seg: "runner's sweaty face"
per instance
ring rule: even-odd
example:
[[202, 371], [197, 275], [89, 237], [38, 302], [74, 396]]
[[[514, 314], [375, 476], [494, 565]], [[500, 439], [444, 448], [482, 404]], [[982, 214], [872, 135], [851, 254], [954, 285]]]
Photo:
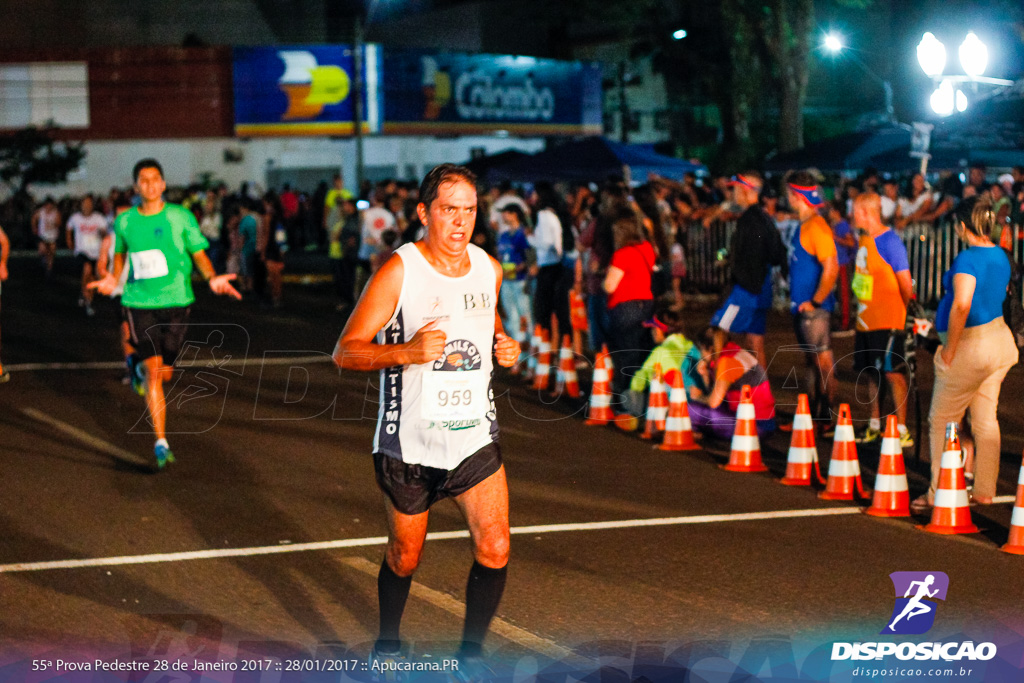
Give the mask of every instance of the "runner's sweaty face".
[[166, 184], [160, 171], [154, 167], [148, 167], [140, 170], [136, 184], [139, 194], [145, 202], [159, 202], [166, 188]]
[[438, 195], [428, 208], [422, 203], [416, 207], [421, 220], [427, 228], [427, 240], [431, 247], [445, 254], [455, 256], [464, 253], [472, 235], [476, 220], [477, 206], [477, 194], [474, 186], [462, 180], [443, 182], [438, 189]]

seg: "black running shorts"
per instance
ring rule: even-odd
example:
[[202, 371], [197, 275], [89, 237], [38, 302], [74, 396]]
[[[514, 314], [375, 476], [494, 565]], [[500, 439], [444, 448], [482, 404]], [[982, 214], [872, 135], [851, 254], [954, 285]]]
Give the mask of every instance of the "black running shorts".
[[140, 360], [161, 356], [165, 365], [173, 365], [184, 343], [187, 331], [190, 307], [177, 307], [157, 309], [147, 309], [124, 307], [125, 318], [128, 323], [131, 342]]
[[907, 367], [905, 347], [905, 340], [906, 334], [904, 330], [873, 330], [866, 332], [857, 331], [855, 334], [854, 367], [855, 372], [860, 372], [866, 369], [873, 368], [882, 373], [903, 373]]
[[378, 485], [399, 512], [408, 515], [424, 513], [437, 501], [464, 493], [483, 481], [499, 470], [503, 462], [498, 443], [491, 443], [464, 460], [452, 471], [415, 464], [409, 464], [381, 453], [373, 453], [375, 472]]

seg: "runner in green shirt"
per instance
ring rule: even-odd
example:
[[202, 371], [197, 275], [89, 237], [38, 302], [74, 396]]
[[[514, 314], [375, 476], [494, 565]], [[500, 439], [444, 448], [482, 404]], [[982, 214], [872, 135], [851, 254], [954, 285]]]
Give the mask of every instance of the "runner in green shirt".
[[154, 158], [138, 161], [133, 170], [133, 178], [142, 202], [138, 208], [122, 213], [115, 222], [115, 246], [114, 267], [104, 278], [89, 285], [109, 297], [116, 289], [122, 270], [128, 268], [128, 278], [124, 286], [122, 302], [133, 345], [146, 373], [146, 403], [157, 439], [154, 448], [154, 470], [158, 471], [175, 460], [166, 439], [166, 406], [163, 383], [171, 378], [175, 361], [184, 342], [190, 309], [194, 299], [191, 283], [193, 261], [214, 293], [241, 299], [241, 295], [231, 284], [234, 274], [217, 275], [204, 250], [208, 244], [192, 214], [181, 206], [164, 203], [163, 196], [166, 187], [161, 166]]

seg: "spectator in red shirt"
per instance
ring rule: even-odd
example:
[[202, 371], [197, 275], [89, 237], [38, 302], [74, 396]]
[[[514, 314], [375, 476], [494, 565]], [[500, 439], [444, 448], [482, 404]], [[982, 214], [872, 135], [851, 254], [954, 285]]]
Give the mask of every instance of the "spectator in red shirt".
[[639, 216], [630, 209], [623, 209], [612, 217], [615, 248], [604, 282], [604, 289], [608, 294], [609, 323], [608, 342], [614, 366], [611, 391], [618, 398], [615, 403], [621, 414], [616, 420], [616, 424], [625, 431], [636, 430], [639, 407], [624, 405], [633, 373], [642, 366], [651, 348], [651, 338], [642, 324], [652, 316], [654, 303], [651, 285], [651, 277], [656, 261], [656, 255]]
[[278, 199], [281, 209], [281, 220], [286, 230], [290, 247], [295, 248], [299, 246], [299, 235], [300, 225], [298, 220], [299, 208], [299, 196], [286, 182]]

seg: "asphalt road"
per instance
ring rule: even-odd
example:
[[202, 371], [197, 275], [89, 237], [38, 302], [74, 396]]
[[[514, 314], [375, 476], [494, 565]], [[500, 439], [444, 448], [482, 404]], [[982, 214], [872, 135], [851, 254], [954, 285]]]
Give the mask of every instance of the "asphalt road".
[[[53, 280], [44, 280], [34, 259], [15, 259], [3, 291], [3, 359], [13, 378], [0, 392], [0, 679], [27, 681], [32, 658], [118, 657], [241, 661], [246, 654], [305, 662], [319, 652], [364, 659], [376, 630], [376, 580], [385, 529], [369, 453], [376, 410], [376, 376], [340, 373], [325, 361], [343, 325], [325, 285], [287, 286], [285, 307], [276, 311], [200, 293], [193, 311], [192, 352], [170, 393], [169, 438], [179, 462], [159, 475], [144, 474], [139, 465], [151, 447], [142, 400], [121, 383], [115, 306], [102, 300], [93, 319], [78, 308], [72, 261], [62, 261]], [[853, 504], [820, 502], [812, 489], [781, 486], [789, 435], [778, 433], [762, 442], [769, 475], [722, 472], [729, 444], [708, 441], [695, 453], [666, 453], [610, 428], [582, 426], [580, 403], [549, 399], [503, 377], [498, 404], [514, 534], [508, 585], [488, 647], [500, 665], [522, 677], [551, 665], [585, 673], [602, 666], [635, 681], [638, 662], [660, 662], [675, 649], [678, 662], [740, 661], [759, 642], [805, 654], [837, 640], [875, 640], [893, 608], [892, 571], [944, 571], [952, 586], [929, 638], [1021, 639], [1024, 559], [999, 552], [1010, 520], [1010, 503], [973, 508], [981, 534], [942, 537], [914, 529], [919, 520], [867, 518]], [[451, 651], [460, 634], [464, 584], [471, 557], [456, 507], [444, 502], [432, 509], [431, 532], [456, 532], [429, 540], [402, 628], [417, 654], [438, 658]], [[1013, 494], [1024, 444], [1023, 373], [1018, 366], [1007, 377], [1001, 412], [1004, 451], [999, 494]], [[770, 320], [770, 369], [780, 406], [794, 406], [799, 383], [788, 318]], [[842, 396], [862, 419], [864, 394], [845, 359], [840, 372]], [[927, 465], [910, 459], [912, 496], [926, 488]], [[870, 487], [878, 448], [860, 447], [860, 460]], [[852, 350], [851, 337], [835, 340], [839, 357]], [[924, 358], [921, 386], [930, 385], [930, 359]], [[711, 311], [697, 307], [693, 320], [706, 321]], [[829, 441], [818, 447], [827, 467]]]

